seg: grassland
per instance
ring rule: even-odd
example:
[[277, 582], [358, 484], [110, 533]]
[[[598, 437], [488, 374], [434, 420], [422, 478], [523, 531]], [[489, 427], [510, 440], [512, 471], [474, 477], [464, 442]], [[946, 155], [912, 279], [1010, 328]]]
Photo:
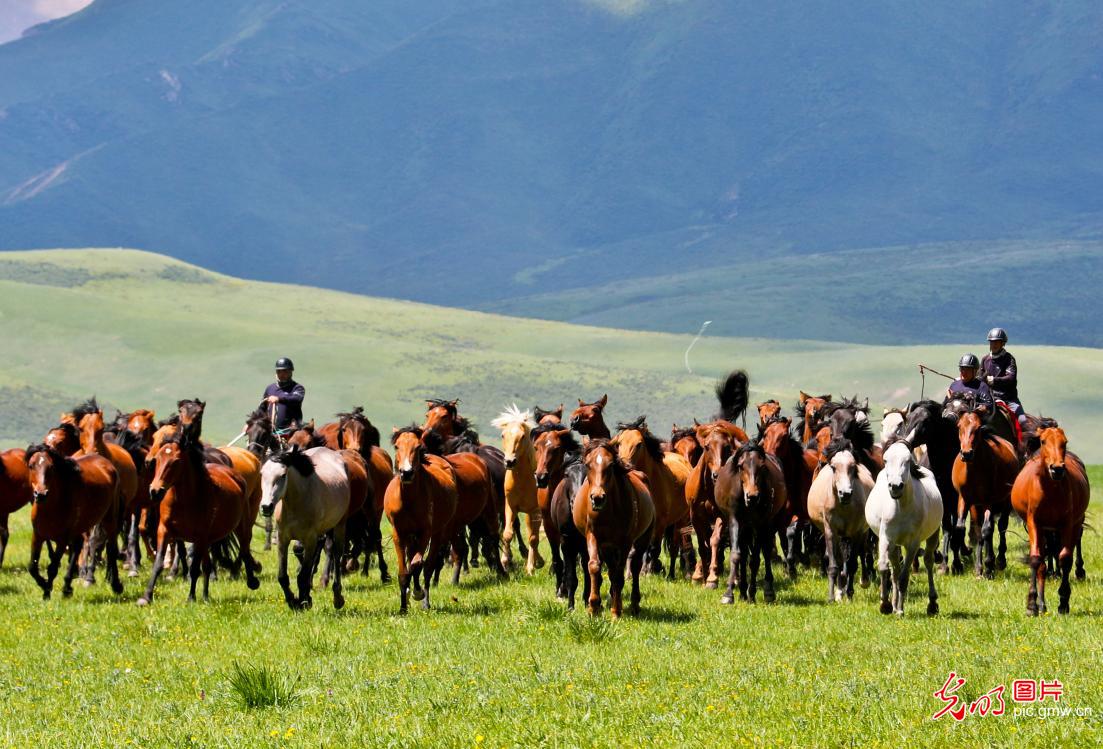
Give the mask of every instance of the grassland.
[[[164, 413], [181, 397], [199, 396], [209, 401], [206, 428], [211, 440], [227, 440], [238, 434], [244, 415], [256, 405], [277, 355], [291, 355], [307, 388], [306, 415], [322, 419], [360, 403], [383, 430], [421, 417], [425, 397], [462, 398], [462, 409], [490, 437], [489, 420], [507, 403], [551, 405], [610, 393], [609, 417], [615, 422], [647, 413], [656, 432], [715, 412], [714, 378], [736, 366], [750, 371], [753, 398], [793, 401], [798, 390], [866, 395], [877, 405], [901, 405], [920, 395], [917, 361], [950, 371], [963, 349], [977, 349], [977, 344], [890, 347], [818, 342], [705, 336], [691, 349], [691, 375], [682, 362], [690, 336], [628, 331], [513, 318], [294, 286], [241, 281], [153, 254], [128, 250], [66, 251], [0, 253], [0, 315], [4, 344], [0, 364], [0, 445], [23, 445], [42, 434], [60, 410], [94, 393], [107, 403], [124, 409], [151, 407]], [[1103, 350], [1083, 348], [1015, 346], [1023, 376], [1021, 392], [1028, 409], [1057, 417], [1068, 430], [1074, 448], [1091, 462], [1103, 462]], [[425, 283], [448, 283], [448, 268], [426, 269]], [[928, 377], [927, 394], [940, 390], [946, 382]]]

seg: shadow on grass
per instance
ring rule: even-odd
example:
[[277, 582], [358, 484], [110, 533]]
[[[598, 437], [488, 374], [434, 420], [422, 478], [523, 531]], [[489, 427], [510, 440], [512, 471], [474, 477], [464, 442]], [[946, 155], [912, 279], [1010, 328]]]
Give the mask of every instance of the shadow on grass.
[[14, 595], [19, 593], [19, 588], [13, 585], [3, 584], [5, 585], [0, 585], [0, 595]]
[[646, 605], [646, 602], [642, 602], [640, 613], [634, 618], [641, 621], [653, 622], [669, 624], [685, 624], [694, 621], [698, 618], [698, 614], [692, 612], [681, 610], [677, 610], [661, 607], [650, 607]]

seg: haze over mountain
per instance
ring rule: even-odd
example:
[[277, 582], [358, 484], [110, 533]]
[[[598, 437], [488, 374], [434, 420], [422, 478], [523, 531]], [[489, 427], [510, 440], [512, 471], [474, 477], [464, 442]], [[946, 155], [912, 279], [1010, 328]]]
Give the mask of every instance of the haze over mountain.
[[336, 0], [97, 0], [86, 9], [0, 47], [0, 248], [124, 245], [151, 249], [232, 274], [521, 314], [683, 331], [711, 318], [717, 333], [882, 342], [978, 339], [991, 323], [1009, 324], [1019, 340], [1101, 346], [1100, 308], [1090, 290], [1103, 282], [1103, 63], [1099, 50], [1103, 5], [1087, 1], [1060, 3], [775, 4], [724, 0], [425, 0], [420, 2]]

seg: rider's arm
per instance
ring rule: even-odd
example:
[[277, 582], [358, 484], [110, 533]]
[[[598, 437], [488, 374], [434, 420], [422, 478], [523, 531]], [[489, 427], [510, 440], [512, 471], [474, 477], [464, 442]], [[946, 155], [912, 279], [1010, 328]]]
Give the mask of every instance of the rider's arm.
[[288, 393], [284, 392], [279, 393], [280, 402], [285, 403], [300, 403], [304, 400], [305, 394], [305, 390], [304, 386], [300, 384], [296, 384], [292, 391]]
[[993, 377], [993, 384], [997, 386], [1008, 385], [1016, 383], [1017, 375], [1017, 370], [1015, 358], [1010, 356], [1010, 362], [1004, 374]]

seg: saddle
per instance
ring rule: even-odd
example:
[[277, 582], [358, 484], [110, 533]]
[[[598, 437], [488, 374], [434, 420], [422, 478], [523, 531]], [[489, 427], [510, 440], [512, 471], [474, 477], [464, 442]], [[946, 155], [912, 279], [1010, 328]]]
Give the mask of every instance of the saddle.
[[1001, 412], [1011, 425], [1016, 437], [1017, 444], [1023, 444], [1023, 437], [1022, 428], [1015, 414], [1003, 400], [995, 399], [996, 408]]

